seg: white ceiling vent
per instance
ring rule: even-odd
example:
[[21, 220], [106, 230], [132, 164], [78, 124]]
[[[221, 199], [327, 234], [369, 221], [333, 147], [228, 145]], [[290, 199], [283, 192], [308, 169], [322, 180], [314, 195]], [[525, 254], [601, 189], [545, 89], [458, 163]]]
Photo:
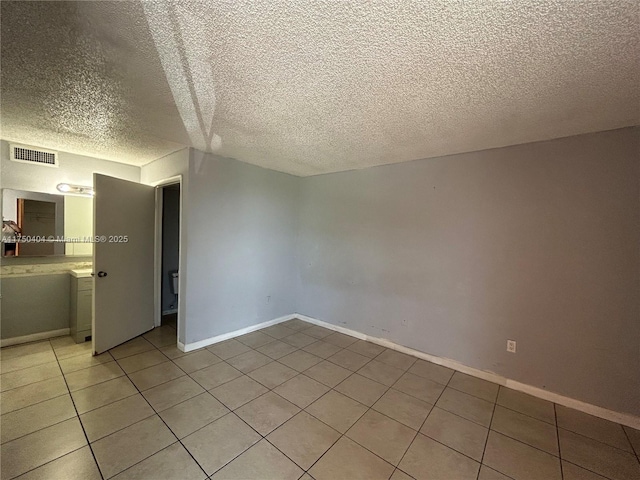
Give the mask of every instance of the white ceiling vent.
[[58, 167], [58, 152], [25, 145], [10, 144], [10, 159], [13, 161], [25, 163], [35, 164], [54, 167]]

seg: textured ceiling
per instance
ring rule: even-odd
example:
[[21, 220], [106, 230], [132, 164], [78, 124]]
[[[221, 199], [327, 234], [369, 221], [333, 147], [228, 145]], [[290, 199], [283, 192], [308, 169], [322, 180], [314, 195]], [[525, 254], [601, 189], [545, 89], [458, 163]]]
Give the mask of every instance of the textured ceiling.
[[225, 1], [197, 2], [2, 2], [2, 102], [1, 106], [2, 138], [140, 165], [187, 145], [295, 175], [312, 175], [540, 140], [640, 124], [640, 2], [623, 0], [417, 1]]

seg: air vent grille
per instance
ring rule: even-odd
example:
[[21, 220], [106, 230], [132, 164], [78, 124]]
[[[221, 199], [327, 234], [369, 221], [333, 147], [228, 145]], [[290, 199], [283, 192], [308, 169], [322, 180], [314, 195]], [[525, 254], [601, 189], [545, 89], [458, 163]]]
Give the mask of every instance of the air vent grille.
[[58, 157], [57, 152], [21, 145], [10, 144], [11, 154], [11, 160], [14, 161], [56, 167], [58, 166]]

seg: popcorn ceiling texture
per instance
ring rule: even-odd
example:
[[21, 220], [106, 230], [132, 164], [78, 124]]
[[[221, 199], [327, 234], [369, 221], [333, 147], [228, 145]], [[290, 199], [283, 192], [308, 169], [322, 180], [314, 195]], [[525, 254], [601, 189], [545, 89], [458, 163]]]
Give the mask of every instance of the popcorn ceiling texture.
[[264, 167], [303, 176], [354, 169], [617, 128], [640, 123], [640, 3], [634, 0], [446, 1], [251, 1], [163, 2], [2, 2], [2, 138], [140, 165], [188, 145]]

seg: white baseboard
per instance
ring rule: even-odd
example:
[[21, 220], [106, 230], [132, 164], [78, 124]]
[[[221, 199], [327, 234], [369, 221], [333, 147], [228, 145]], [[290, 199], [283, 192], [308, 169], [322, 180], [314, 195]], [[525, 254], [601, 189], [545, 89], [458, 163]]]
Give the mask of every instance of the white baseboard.
[[66, 328], [64, 329], [54, 330], [52, 331], [40, 332], [28, 335], [16, 337], [5, 339], [0, 340], [0, 347], [4, 347], [37, 341], [70, 334], [70, 328]]
[[301, 314], [294, 314], [291, 318], [298, 318], [307, 322], [317, 325], [364, 340], [444, 366], [463, 373], [479, 378], [561, 405], [601, 418], [628, 426], [640, 430], [640, 417], [607, 409], [513, 380], [494, 373], [473, 368], [453, 360], [432, 355], [397, 344], [385, 339], [374, 337]]
[[208, 338], [200, 341], [187, 344], [178, 343], [178, 349], [184, 352], [188, 352], [208, 346], [258, 330], [296, 318], [296, 315], [288, 315], [281, 317], [255, 325], [247, 327], [231, 332]]

